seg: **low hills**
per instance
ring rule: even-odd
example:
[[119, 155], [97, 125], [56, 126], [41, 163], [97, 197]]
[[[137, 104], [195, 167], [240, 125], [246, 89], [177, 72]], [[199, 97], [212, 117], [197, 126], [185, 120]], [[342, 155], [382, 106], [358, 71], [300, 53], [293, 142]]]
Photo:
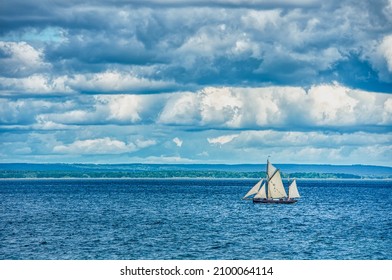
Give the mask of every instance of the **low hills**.
[[[0, 163], [0, 178], [258, 178], [265, 177], [265, 172], [266, 168], [265, 164], [174, 164], [71, 164], [43, 164], [21, 163]], [[365, 165], [328, 165], [324, 164], [320, 165], [306, 164], [275, 164], [281, 171], [283, 177], [298, 178], [331, 179], [392, 179], [392, 167]]]

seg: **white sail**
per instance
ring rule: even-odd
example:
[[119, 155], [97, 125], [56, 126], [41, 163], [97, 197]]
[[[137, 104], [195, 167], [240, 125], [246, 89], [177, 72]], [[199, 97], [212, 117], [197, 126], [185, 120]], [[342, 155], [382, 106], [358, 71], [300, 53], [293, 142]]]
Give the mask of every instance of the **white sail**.
[[268, 159], [267, 162], [267, 177], [270, 178], [273, 176], [277, 169], [277, 168], [272, 165], [269, 161]]
[[252, 195], [257, 194], [259, 190], [262, 183], [263, 179], [262, 179], [254, 185], [243, 198], [244, 199]]
[[287, 196], [287, 194], [284, 188], [283, 184], [279, 170], [278, 170], [273, 174], [272, 178], [269, 178], [268, 185], [268, 198], [286, 198]]
[[258, 192], [254, 197], [255, 198], [267, 198], [266, 193], [266, 184], [264, 183], [260, 190]]
[[290, 184], [289, 189], [289, 198], [298, 198], [300, 197], [297, 187], [296, 180], [292, 180], [294, 181]]

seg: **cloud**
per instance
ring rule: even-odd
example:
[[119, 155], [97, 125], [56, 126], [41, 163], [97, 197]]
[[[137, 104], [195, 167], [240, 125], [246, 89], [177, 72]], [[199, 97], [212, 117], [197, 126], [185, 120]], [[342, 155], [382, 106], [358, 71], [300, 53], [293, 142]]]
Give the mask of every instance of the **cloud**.
[[250, 128], [262, 128], [269, 127], [293, 129], [316, 128], [324, 128], [337, 129], [347, 127], [358, 127], [358, 129], [366, 129], [366, 126], [380, 126], [391, 125], [390, 108], [391, 96], [387, 94], [380, 94], [346, 88], [338, 84], [312, 86], [307, 92], [303, 88], [291, 87], [241, 88], [207, 88], [193, 95], [189, 94], [180, 94], [172, 95], [163, 109], [159, 122], [167, 124], [196, 125], [201, 127], [241, 129]]
[[[73, 0], [65, 3], [40, 1], [19, 1], [5, 4], [0, 14], [4, 28], [1, 35], [4, 67], [0, 75], [10, 78], [28, 78], [33, 75], [49, 76], [51, 80], [66, 76], [66, 89], [80, 93], [145, 93], [198, 88], [208, 86], [255, 86], [278, 85], [306, 87], [313, 84], [329, 83], [335, 80], [348, 87], [381, 91], [387, 89], [391, 82], [389, 67], [388, 45], [392, 21], [389, 15], [390, 3], [386, 1], [364, 1], [353, 6], [351, 1], [304, 1], [141, 1], [130, 3], [120, 2], [88, 1], [82, 4]], [[17, 88], [18, 82], [3, 81], [8, 85], [5, 91], [22, 92], [23, 88]], [[364, 84], [358, 77], [358, 73], [365, 73], [369, 76]], [[154, 70], [146, 73], [146, 66]], [[351, 71], [346, 71], [347, 64]]]
[[[265, 130], [249, 130], [247, 131], [242, 131], [236, 135], [227, 134], [220, 132], [221, 135], [209, 140], [210, 144], [214, 139], [214, 143], [218, 143], [222, 142], [221, 149], [210, 149], [208, 152], [210, 158], [219, 159], [223, 162], [249, 162], [258, 163], [264, 161], [269, 154], [276, 162], [289, 163], [295, 162], [310, 163], [323, 163], [328, 162], [338, 164], [352, 164], [353, 162], [365, 164], [369, 163], [387, 165], [390, 160], [388, 159], [392, 154], [391, 149], [392, 133], [384, 133], [346, 132], [348, 133], [318, 131], [314, 132], [287, 131]], [[368, 156], [363, 157], [364, 153]]]
[[272, 87], [254, 88], [232, 87], [209, 87], [199, 91], [152, 95], [128, 94], [98, 95], [70, 97], [64, 103], [59, 96], [51, 100], [23, 99], [10, 100], [6, 98], [0, 99], [0, 107], [4, 111], [0, 116], [0, 122], [7, 125], [37, 125], [48, 128], [55, 128], [64, 125], [80, 125], [97, 124], [102, 125], [117, 124], [121, 125], [132, 124], [152, 124], [176, 127], [195, 127], [206, 130], [211, 129], [264, 129], [268, 128], [292, 130], [304, 130], [325, 129], [343, 131], [347, 128], [351, 131], [360, 130], [379, 130], [392, 125], [392, 95], [375, 93], [352, 89], [336, 84], [328, 84], [316, 85], [307, 90], [299, 87]]
[[181, 147], [183, 143], [183, 141], [177, 137], [176, 137], [174, 138], [173, 139], [174, 144], [175, 143], [177, 147]]
[[182, 124], [191, 125], [196, 124], [200, 121], [200, 116], [198, 102], [198, 96], [191, 92], [184, 93], [174, 94], [170, 96], [163, 109], [159, 116], [158, 123], [169, 124], [180, 125]]
[[70, 100], [66, 100], [53, 98], [49, 100], [32, 98], [13, 99], [5, 98], [0, 98], [0, 124], [7, 125], [26, 125], [33, 124], [37, 121], [44, 121], [39, 116], [56, 111], [67, 111], [78, 106], [80, 106], [77, 101]]
[[66, 84], [67, 78], [63, 76], [54, 78], [46, 75], [40, 74], [34, 74], [28, 77], [20, 78], [8, 78], [0, 77], [0, 95], [8, 96], [9, 95], [21, 95], [23, 96], [31, 94], [32, 95], [48, 95], [57, 94], [55, 95], [71, 94], [75, 92]]
[[392, 133], [380, 134], [368, 133], [360, 131], [358, 132], [343, 133], [335, 132], [311, 132], [289, 131], [280, 131], [268, 130], [256, 131], [252, 131], [244, 131], [235, 136], [236, 140], [232, 144], [239, 148], [244, 147], [252, 148], [263, 147], [278, 147], [282, 148], [287, 147], [312, 147], [316, 149], [321, 148], [329, 148], [349, 146], [358, 146], [389, 145], [392, 140]]
[[69, 85], [74, 89], [82, 92], [99, 93], [111, 93], [126, 92], [131, 93], [147, 91], [157, 91], [159, 92], [165, 89], [171, 88], [175, 86], [175, 84], [167, 81], [157, 81], [151, 80], [141, 77], [142, 78], [137, 77], [132, 73], [113, 71], [106, 71], [106, 72], [90, 74], [81, 74], [75, 75], [75, 77], [68, 81]]
[[160, 109], [165, 99], [165, 93], [160, 96], [140, 95], [103, 95], [87, 96], [75, 98], [74, 102], [65, 108], [57, 110], [48, 110], [48, 112], [36, 115], [40, 121], [49, 121], [61, 124], [75, 125], [88, 124], [126, 124], [149, 123], [155, 119], [156, 111]]
[[107, 107], [108, 111], [107, 114], [108, 114], [107, 119], [132, 122], [133, 123], [140, 121], [141, 118], [139, 112], [141, 108], [140, 103], [142, 99], [141, 97], [134, 95], [120, 95], [111, 97], [107, 96], [101, 97], [97, 97], [97, 101], [99, 102], [99, 108], [97, 108], [97, 111], [103, 111], [106, 109], [98, 109], [102, 107]]
[[108, 137], [104, 137], [106, 138], [94, 139], [78, 140], [70, 144], [66, 145], [58, 145], [53, 148], [53, 152], [57, 153], [74, 154], [113, 154], [130, 153], [135, 151], [141, 148], [144, 148], [155, 144], [155, 141], [149, 140], [147, 141], [143, 140], [139, 140], [134, 143], [127, 143], [116, 139], [112, 139]]
[[238, 137], [240, 135], [238, 134], [234, 134], [230, 135], [224, 135], [214, 138], [207, 138], [208, 143], [213, 144], [219, 144], [221, 145], [226, 144], [230, 142], [234, 139]]
[[0, 75], [4, 77], [26, 77], [38, 72], [46, 70], [50, 70], [50, 64], [46, 63], [43, 58], [44, 54], [42, 49], [36, 49], [27, 43], [25, 42], [8, 42], [0, 41], [0, 63], [2, 66], [0, 69]]
[[56, 153], [63, 153], [84, 154], [114, 154], [127, 152], [131, 152], [137, 149], [134, 144], [128, 144], [118, 140], [107, 138], [98, 139], [78, 140], [68, 145], [55, 146], [53, 150]]
[[130, 160], [172, 162], [202, 161], [215, 162], [257, 162], [263, 154], [275, 155], [281, 161], [297, 161], [300, 154], [302, 162], [365, 162], [362, 153], [371, 153], [372, 162], [390, 164], [390, 132], [392, 124], [392, 58], [390, 48], [392, 34], [391, 1], [352, 1], [286, 0], [270, 1], [194, 0], [107, 1], [95, 0], [81, 1], [6, 0], [0, 10], [0, 150], [2, 160], [43, 161], [95, 161], [126, 162]]
[[385, 59], [387, 66], [389, 72], [392, 73], [392, 47], [391, 49], [392, 41], [392, 35], [389, 35], [384, 37], [380, 45], [379, 46], [379, 50], [384, 59]]

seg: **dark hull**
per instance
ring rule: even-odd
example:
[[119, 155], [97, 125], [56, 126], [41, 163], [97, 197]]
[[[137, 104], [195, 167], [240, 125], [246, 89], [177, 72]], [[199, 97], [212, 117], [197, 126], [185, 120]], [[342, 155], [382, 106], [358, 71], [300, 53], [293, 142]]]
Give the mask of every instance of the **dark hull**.
[[256, 198], [252, 200], [254, 201], [252, 202], [257, 203], [274, 204], [292, 204], [298, 201], [294, 199], [282, 199], [278, 200], [270, 199], [258, 199]]

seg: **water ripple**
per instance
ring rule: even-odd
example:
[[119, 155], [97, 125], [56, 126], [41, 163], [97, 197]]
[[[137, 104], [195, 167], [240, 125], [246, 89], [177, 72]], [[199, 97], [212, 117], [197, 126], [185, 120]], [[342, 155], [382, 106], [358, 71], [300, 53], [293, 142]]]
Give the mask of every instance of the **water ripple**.
[[251, 180], [183, 180], [0, 180], [0, 236], [0, 259], [7, 259], [392, 259], [392, 253], [392, 206], [392, 181], [321, 181], [298, 181], [302, 198], [299, 203], [292, 205], [263, 205], [241, 200], [241, 196], [255, 183]]

